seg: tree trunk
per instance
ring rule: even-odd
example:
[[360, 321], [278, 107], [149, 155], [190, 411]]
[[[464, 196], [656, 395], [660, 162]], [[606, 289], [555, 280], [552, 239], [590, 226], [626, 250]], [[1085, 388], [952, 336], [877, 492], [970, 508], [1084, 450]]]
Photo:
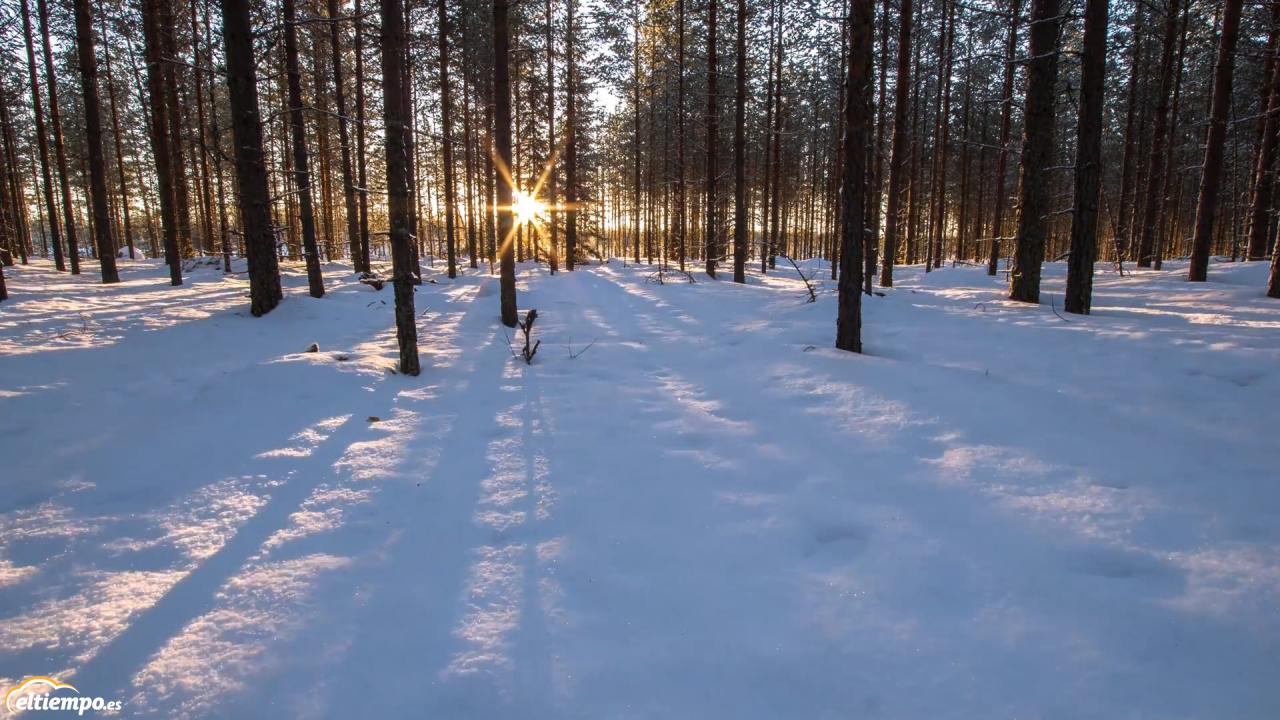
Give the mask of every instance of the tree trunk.
[[893, 131], [891, 147], [888, 194], [884, 228], [884, 246], [880, 280], [881, 287], [891, 287], [893, 283], [893, 267], [896, 260], [901, 196], [907, 149], [907, 125], [911, 80], [911, 48], [913, 0], [901, 0]]
[[1033, 0], [1025, 101], [1019, 223], [1010, 289], [1010, 300], [1039, 303], [1041, 269], [1048, 231], [1047, 215], [1051, 212], [1049, 175], [1054, 155], [1055, 90], [1057, 75], [1059, 0]]
[[[182, 285], [181, 258], [179, 251], [173, 184], [173, 175], [176, 170], [172, 165], [167, 104], [164, 88], [163, 61], [159, 33], [160, 0], [143, 0], [143, 18], [148, 92], [151, 115], [152, 148], [156, 170], [165, 258], [170, 270], [171, 285]], [[245, 52], [252, 53], [251, 45]], [[251, 53], [247, 61], [253, 62]]]
[[704, 238], [705, 258], [705, 272], [713, 279], [716, 275], [716, 262], [718, 258], [717, 233], [718, 126], [717, 82], [718, 68], [716, 48], [717, 44], [717, 7], [720, 0], [708, 0], [707, 78], [706, 125], [705, 143], [706, 149], [705, 196], [705, 234]]
[[842, 169], [842, 217], [836, 348], [861, 353], [862, 252], [869, 228], [871, 196], [867, 186], [870, 132], [869, 123], [873, 115], [871, 105], [871, 75], [873, 30], [873, 0], [851, 0], [848, 21], [849, 47], [844, 112], [845, 128]]
[[1215, 67], [1211, 106], [1209, 116], [1204, 161], [1202, 165], [1191, 257], [1187, 280], [1201, 282], [1206, 281], [1218, 194], [1220, 190], [1227, 117], [1230, 107], [1234, 61], [1242, 8], [1242, 0], [1225, 0], [1223, 22]]
[[45, 205], [45, 212], [48, 224], [50, 240], [57, 270], [62, 271], [66, 270], [53, 187], [52, 170], [49, 154], [48, 141], [37, 71], [32, 29], [28, 0], [22, 0], [21, 10], [26, 47], [33, 111], [41, 166]]
[[49, 28], [48, 6], [45, 0], [37, 0], [38, 18], [42, 42], [45, 77], [49, 99], [50, 125], [61, 188], [64, 225], [71, 274], [80, 274], [79, 249], [75, 223], [75, 208], [72, 197], [61, 118], [56, 74], [54, 70]]
[[[270, 312], [283, 298], [277, 258], [276, 245], [271, 219], [271, 201], [263, 149], [262, 125], [259, 107], [249, 0], [222, 0], [224, 49], [226, 57], [226, 70], [235, 154], [240, 216], [250, 284], [251, 314], [260, 316]], [[173, 231], [166, 222], [166, 245], [174, 239]], [[157, 119], [157, 128], [164, 126]], [[157, 164], [161, 154], [157, 151]]]
[[[576, 260], [578, 196], [577, 159], [577, 116], [574, 32], [575, 6], [576, 0], [567, 0], [566, 40], [566, 128], [565, 159], [566, 185], [565, 189], [566, 219], [566, 231], [565, 235], [566, 251], [565, 266], [568, 271], [574, 270]], [[683, 36], [681, 32], [681, 58], [683, 55]], [[683, 12], [680, 13], [681, 31], [683, 28]]]
[[557, 148], [555, 124], [555, 84], [554, 61], [554, 14], [551, 0], [545, 0], [546, 23], [547, 103], [548, 165], [546, 169], [547, 177], [547, 202], [548, 209], [550, 254], [549, 255], [550, 273], [555, 274], [558, 269], [558, 248], [557, 205], [558, 201], [557, 180]]
[[456, 213], [452, 123], [452, 107], [449, 74], [448, 31], [446, 0], [437, 0], [439, 37], [440, 79], [441, 87], [442, 155], [444, 182], [447, 267], [448, 278], [456, 278], [457, 274], [455, 228], [455, 211]]
[[737, 6], [736, 69], [736, 95], [734, 151], [735, 173], [734, 281], [745, 284], [745, 268], [747, 245], [747, 211], [745, 133], [746, 78], [746, 25], [747, 7], [746, 0], [738, 0]]
[[1010, 15], [1008, 36], [1006, 40], [1006, 55], [1002, 88], [1001, 121], [999, 144], [1000, 148], [997, 160], [993, 219], [990, 234], [990, 252], [987, 265], [987, 276], [996, 276], [1001, 253], [1006, 197], [1006, 180], [1011, 130], [1012, 99], [1014, 88], [1015, 62], [1018, 30], [1021, 8], [1021, 0], [1011, 0], [1009, 8]]
[[493, 0], [494, 64], [494, 135], [496, 158], [502, 170], [497, 186], [497, 235], [500, 241], [500, 288], [501, 322], [508, 327], [515, 327], [517, 320], [517, 305], [515, 281], [515, 266], [513, 248], [514, 230], [512, 158], [511, 110], [509, 19], [509, 0]]
[[1166, 11], [1165, 31], [1162, 48], [1159, 86], [1155, 107], [1142, 220], [1139, 228], [1137, 266], [1150, 267], [1153, 259], [1155, 236], [1159, 207], [1161, 183], [1164, 169], [1164, 144], [1167, 140], [1168, 130], [1168, 111], [1173, 79], [1173, 65], [1174, 51], [1178, 36], [1179, 0], [1168, 0]]
[[289, 108], [295, 190], [303, 238], [304, 254], [310, 295], [314, 298], [322, 298], [325, 292], [317, 243], [309, 162], [307, 148], [297, 41], [295, 0], [283, 0], [282, 7], [285, 41], [286, 73], [288, 86]]
[[1086, 314], [1090, 313], [1093, 272], [1097, 251], [1098, 202], [1102, 175], [1102, 151], [1101, 147], [1103, 112], [1105, 100], [1105, 61], [1109, 0], [1087, 0], [1082, 55], [1082, 71], [1078, 113], [1077, 152], [1075, 175], [1075, 204], [1071, 229], [1071, 242], [1064, 307], [1068, 313]]
[[90, 174], [90, 190], [95, 239], [100, 263], [103, 283], [115, 283], [119, 281], [110, 229], [111, 223], [108, 207], [106, 171], [102, 143], [102, 128], [97, 76], [97, 64], [89, 0], [75, 0], [74, 9], [77, 47], [83, 96], [88, 162]]
[[382, 35], [381, 40], [383, 87], [383, 106], [385, 130], [385, 158], [397, 334], [399, 350], [399, 372], [416, 377], [420, 371], [417, 343], [416, 314], [414, 300], [415, 287], [412, 264], [411, 210], [408, 175], [411, 158], [407, 141], [408, 121], [404, 114], [404, 84], [409, 80], [405, 75], [404, 55], [406, 50], [405, 13], [401, 0], [381, 0]]

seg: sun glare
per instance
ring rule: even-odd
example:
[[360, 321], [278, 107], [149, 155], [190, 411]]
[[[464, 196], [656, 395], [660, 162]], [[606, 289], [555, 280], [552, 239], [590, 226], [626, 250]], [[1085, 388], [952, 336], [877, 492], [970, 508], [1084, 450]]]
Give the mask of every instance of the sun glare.
[[512, 208], [514, 212], [516, 223], [522, 224], [534, 221], [544, 214], [546, 210], [546, 205], [535, 197], [522, 192], [516, 191], [513, 201]]

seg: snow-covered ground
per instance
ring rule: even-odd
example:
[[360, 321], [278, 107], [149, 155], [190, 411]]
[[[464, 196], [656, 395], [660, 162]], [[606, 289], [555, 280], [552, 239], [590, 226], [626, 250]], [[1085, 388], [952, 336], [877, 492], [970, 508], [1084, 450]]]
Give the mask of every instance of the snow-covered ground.
[[[157, 261], [123, 262], [124, 283], [109, 288], [38, 265], [5, 269], [12, 297], [0, 310], [0, 691], [26, 675], [55, 675], [87, 694], [125, 700], [122, 717], [739, 718], [1269, 718], [1280, 717], [1280, 302], [1262, 297], [1266, 264], [1214, 264], [1208, 285], [1182, 282], [1183, 264], [1121, 278], [1101, 267], [1091, 318], [1005, 302], [1002, 284], [979, 269], [899, 270], [899, 286], [865, 302], [865, 356], [835, 351], [833, 283], [810, 305], [790, 268], [740, 287], [726, 281], [657, 285], [619, 261], [553, 277], [529, 265], [520, 269], [521, 306], [538, 308], [541, 349], [531, 368], [512, 357], [497, 318], [497, 282], [484, 273], [424, 284], [418, 294], [423, 375], [395, 375], [391, 293], [356, 284], [340, 265], [327, 267], [328, 297], [311, 300], [296, 268], [287, 272], [288, 299], [263, 319], [248, 316], [245, 282], [205, 267], [172, 289]], [[1060, 297], [1064, 267], [1049, 264], [1045, 292]]]

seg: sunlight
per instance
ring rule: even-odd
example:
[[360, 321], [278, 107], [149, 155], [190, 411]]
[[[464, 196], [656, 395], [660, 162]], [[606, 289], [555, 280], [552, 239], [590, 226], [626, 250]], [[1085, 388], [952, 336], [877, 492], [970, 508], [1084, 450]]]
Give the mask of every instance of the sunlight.
[[546, 204], [532, 195], [517, 190], [514, 194], [512, 206], [516, 224], [525, 224], [536, 220], [545, 215], [547, 208]]

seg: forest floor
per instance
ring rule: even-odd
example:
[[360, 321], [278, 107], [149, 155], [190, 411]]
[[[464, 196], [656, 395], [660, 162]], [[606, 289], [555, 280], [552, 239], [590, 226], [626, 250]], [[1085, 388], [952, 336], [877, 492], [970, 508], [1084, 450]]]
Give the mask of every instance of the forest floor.
[[29, 674], [59, 676], [87, 694], [125, 701], [122, 717], [737, 718], [1277, 718], [1280, 709], [1280, 468], [1280, 302], [1263, 298], [1266, 264], [1213, 264], [1210, 284], [1183, 283], [1184, 264], [1120, 277], [1100, 265], [1092, 317], [1058, 316], [1064, 266], [1047, 264], [1044, 306], [1015, 305], [981, 268], [898, 269], [899, 286], [865, 302], [865, 356], [834, 351], [834, 283], [811, 305], [790, 267], [748, 282], [648, 283], [651, 268], [614, 262], [552, 277], [531, 265], [520, 266], [520, 305], [538, 308], [541, 347], [531, 367], [513, 357], [498, 319], [497, 281], [481, 272], [450, 281], [434, 269], [417, 294], [423, 367], [419, 378], [396, 375], [391, 292], [357, 284], [342, 265], [326, 266], [329, 295], [313, 301], [297, 268], [286, 269], [287, 300], [265, 318], [248, 317], [245, 280], [205, 266], [171, 289], [157, 261], [125, 262], [120, 286], [56, 273], [46, 264], [5, 269], [12, 297], [0, 310], [0, 689]]

